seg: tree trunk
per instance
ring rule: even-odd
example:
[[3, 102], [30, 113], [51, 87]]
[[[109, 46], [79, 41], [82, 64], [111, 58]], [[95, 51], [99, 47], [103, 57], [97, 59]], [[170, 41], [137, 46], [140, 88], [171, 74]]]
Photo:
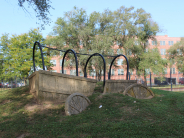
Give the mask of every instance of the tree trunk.
[[144, 70], [144, 85], [147, 86], [146, 73]]

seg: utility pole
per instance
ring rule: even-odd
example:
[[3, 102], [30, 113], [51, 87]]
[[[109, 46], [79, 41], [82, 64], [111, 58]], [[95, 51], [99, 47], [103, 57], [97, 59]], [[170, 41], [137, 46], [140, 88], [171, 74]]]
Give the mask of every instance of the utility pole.
[[170, 77], [171, 89], [172, 92], [172, 81], [171, 74], [172, 70], [171, 72], [172, 68], [170, 68]]
[[150, 87], [152, 87], [151, 78], [151, 71], [150, 74]]

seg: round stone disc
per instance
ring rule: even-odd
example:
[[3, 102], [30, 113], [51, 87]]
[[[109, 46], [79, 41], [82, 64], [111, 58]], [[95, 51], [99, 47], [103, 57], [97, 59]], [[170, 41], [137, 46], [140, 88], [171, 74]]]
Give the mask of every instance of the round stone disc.
[[89, 106], [91, 102], [90, 101], [87, 97], [82, 94], [78, 93], [73, 93], [75, 94], [71, 94], [67, 99], [65, 103], [65, 111], [66, 115], [78, 114], [80, 113], [84, 110], [85, 110], [87, 106]]
[[154, 93], [147, 87], [141, 84], [133, 84], [129, 86], [128, 86], [123, 93], [125, 95], [129, 95], [127, 96], [133, 97], [139, 99], [150, 99], [154, 97]]

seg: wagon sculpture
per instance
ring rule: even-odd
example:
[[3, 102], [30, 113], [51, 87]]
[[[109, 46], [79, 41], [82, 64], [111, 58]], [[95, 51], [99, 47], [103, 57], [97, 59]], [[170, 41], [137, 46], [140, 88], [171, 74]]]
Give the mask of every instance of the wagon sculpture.
[[[76, 54], [80, 54], [71, 49], [66, 51], [60, 50], [59, 51], [65, 52], [62, 62], [62, 73], [60, 73], [45, 71], [44, 60], [42, 51], [42, 47], [46, 46], [41, 46], [39, 42], [35, 42], [33, 48], [33, 65], [34, 71], [29, 77], [29, 87], [30, 91], [40, 103], [41, 102], [61, 103], [65, 102], [65, 111], [66, 115], [77, 114], [83, 111], [90, 104], [90, 100], [87, 97], [93, 94], [95, 86], [96, 86], [97, 80], [87, 78], [86, 68], [89, 61], [93, 56], [99, 56], [103, 59], [104, 67], [104, 81], [103, 79], [104, 94], [109, 93], [122, 93], [129, 96], [142, 99], [153, 98], [154, 96], [153, 92], [147, 87], [140, 84], [137, 84], [137, 80], [128, 80], [129, 65], [128, 60], [126, 56], [121, 54], [116, 56], [110, 56], [114, 58], [111, 63], [109, 70], [108, 76], [108, 80], [106, 81], [105, 77], [106, 65], [105, 61], [104, 56], [98, 53], [91, 54], [88, 59], [84, 68], [84, 77], [78, 77], [78, 65], [77, 58]], [[126, 59], [127, 65], [127, 69], [126, 80], [110, 80], [111, 74], [111, 69], [112, 65], [115, 60], [118, 56], [122, 56]], [[64, 60], [67, 53], [73, 53], [75, 57], [76, 67], [76, 76], [64, 74]], [[43, 70], [36, 71], [35, 65], [35, 61], [34, 57], [35, 47], [38, 44], [41, 53], [43, 68]], [[50, 47], [45, 47], [48, 48]]]

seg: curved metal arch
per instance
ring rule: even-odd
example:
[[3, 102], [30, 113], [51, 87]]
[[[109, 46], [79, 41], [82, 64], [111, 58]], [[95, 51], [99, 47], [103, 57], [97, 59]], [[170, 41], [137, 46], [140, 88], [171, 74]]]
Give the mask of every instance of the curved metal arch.
[[62, 75], [64, 72], [64, 61], [66, 54], [70, 51], [74, 54], [75, 58], [76, 66], [76, 76], [78, 76], [78, 65], [76, 53], [73, 49], [68, 49], [64, 54], [62, 62]]
[[33, 49], [33, 67], [35, 72], [36, 70], [35, 65], [35, 61], [34, 57], [35, 53], [35, 48], [36, 44], [38, 44], [41, 54], [42, 60], [43, 70], [45, 70], [44, 60], [42, 50], [42, 48], [39, 42], [36, 41], [34, 44]]
[[120, 54], [116, 56], [112, 61], [109, 69], [108, 78], [110, 81], [111, 73], [111, 69], [112, 65], [116, 58], [121, 57], [119, 56], [123, 56], [126, 60], [127, 64], [127, 74], [126, 78], [128, 81], [129, 69], [129, 63], [127, 57], [124, 55]]
[[98, 55], [102, 57], [104, 64], [104, 77], [103, 88], [105, 85], [105, 81], [106, 67], [106, 63], [104, 58], [101, 54], [97, 53], [95, 53], [91, 55], [87, 60], [86, 64], [84, 68], [84, 77], [87, 77], [86, 68], [88, 63], [91, 58], [92, 57], [96, 55]]

